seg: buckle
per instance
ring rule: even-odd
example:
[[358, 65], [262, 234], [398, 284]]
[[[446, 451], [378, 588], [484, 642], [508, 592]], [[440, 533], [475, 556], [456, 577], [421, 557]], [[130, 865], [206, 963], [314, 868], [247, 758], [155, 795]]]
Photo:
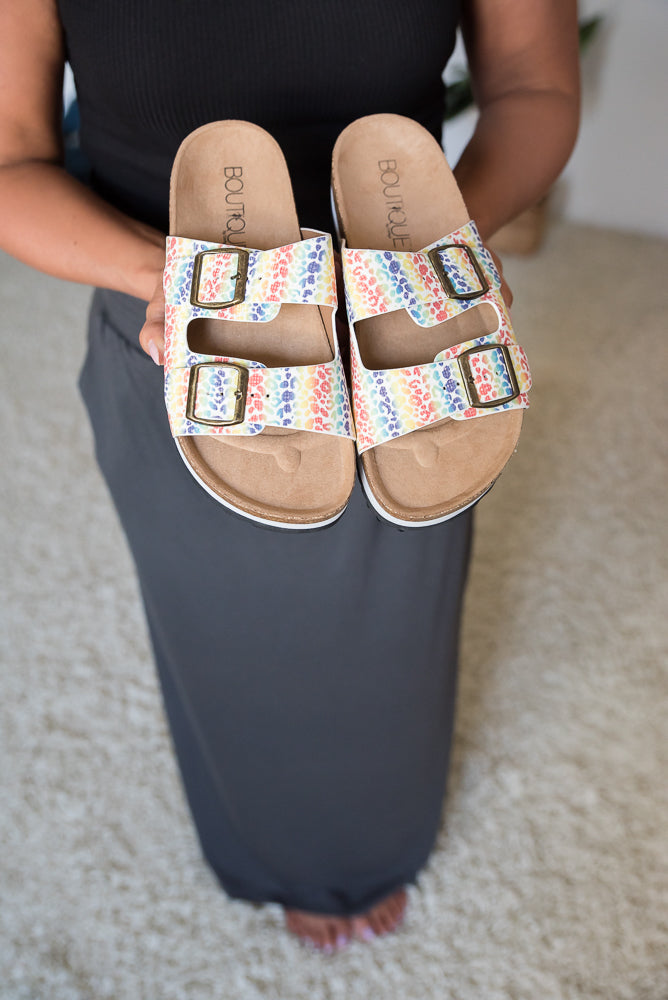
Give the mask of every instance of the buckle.
[[[481, 297], [489, 290], [490, 285], [473, 249], [465, 244], [450, 243], [440, 245], [429, 250], [427, 255], [447, 296], [459, 300], [469, 300]], [[450, 249], [464, 251], [468, 257], [480, 283], [480, 289], [467, 292], [458, 292], [447, 271], [439, 254]]]
[[[470, 405], [476, 408], [488, 408], [500, 406], [517, 398], [520, 394], [520, 390], [509, 350], [506, 344], [496, 343], [471, 348], [459, 355], [457, 359]], [[477, 387], [475, 375], [471, 369], [470, 355], [497, 350], [501, 352], [509, 382], [511, 386], [511, 392], [503, 397], [488, 401], [481, 400]]]
[[[238, 304], [244, 301], [249, 259], [249, 251], [244, 248], [222, 248], [203, 251], [196, 254], [194, 260], [190, 299], [192, 305], [210, 309], [219, 309]], [[236, 274], [229, 277], [235, 281], [233, 298], [220, 301], [203, 301], [199, 298], [200, 284], [202, 274], [204, 258], [213, 255], [236, 255], [238, 259], [238, 270]]]
[[[190, 371], [186, 410], [186, 417], [190, 420], [200, 424], [211, 426], [232, 426], [244, 422], [249, 374], [248, 369], [241, 365], [233, 363], [213, 362], [205, 362], [192, 365]], [[235, 401], [234, 413], [231, 419], [196, 416], [197, 388], [200, 371], [206, 368], [211, 368], [236, 371], [237, 379], [236, 387], [234, 391]]]

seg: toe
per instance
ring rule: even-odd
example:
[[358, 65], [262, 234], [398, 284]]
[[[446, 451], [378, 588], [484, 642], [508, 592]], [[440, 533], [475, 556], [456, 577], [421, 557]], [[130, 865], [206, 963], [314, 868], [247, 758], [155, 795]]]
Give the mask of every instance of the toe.
[[406, 907], [406, 896], [405, 891], [401, 891], [391, 898], [388, 902], [388, 907], [389, 915], [394, 927], [396, 927], [402, 922]]
[[367, 917], [354, 917], [351, 922], [353, 935], [359, 940], [368, 942], [373, 940], [376, 935], [369, 923]]
[[372, 929], [377, 936], [381, 936], [387, 933], [382, 909], [377, 908], [369, 914], [369, 923]]
[[287, 928], [305, 943], [309, 945], [321, 948], [326, 944], [327, 936], [324, 925], [325, 921], [306, 913], [298, 911], [285, 910], [285, 920]]
[[337, 929], [336, 922], [330, 919], [325, 922], [324, 929], [324, 941], [323, 950], [329, 954], [336, 950]]
[[349, 921], [344, 918], [310, 915], [308, 922], [308, 931], [310, 936], [314, 941], [317, 947], [327, 954], [331, 954], [342, 949], [348, 944], [350, 937]]
[[378, 934], [387, 934], [394, 930], [396, 923], [393, 914], [393, 910], [389, 900], [385, 900], [376, 907], [374, 909], [370, 915], [370, 919], [371, 925]]
[[392, 895], [382, 902], [376, 909], [377, 916], [384, 928], [385, 933], [391, 932], [397, 928], [403, 918], [406, 906], [406, 892], [402, 889]]
[[309, 933], [317, 946], [327, 953], [334, 949], [330, 930], [326, 919], [314, 917], [309, 920]]
[[335, 935], [335, 947], [337, 951], [343, 950], [348, 944], [351, 938], [351, 931], [350, 920], [343, 918], [336, 920], [334, 929]]

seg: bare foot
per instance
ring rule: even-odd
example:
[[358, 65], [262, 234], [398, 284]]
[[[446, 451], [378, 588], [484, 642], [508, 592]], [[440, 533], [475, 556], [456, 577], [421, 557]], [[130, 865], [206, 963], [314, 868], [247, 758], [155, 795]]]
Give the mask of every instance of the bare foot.
[[367, 941], [395, 930], [403, 920], [407, 902], [406, 891], [402, 888], [379, 903], [366, 913], [352, 917], [342, 917], [316, 914], [295, 910], [285, 910], [286, 927], [302, 940], [328, 953], [343, 949], [353, 938]]

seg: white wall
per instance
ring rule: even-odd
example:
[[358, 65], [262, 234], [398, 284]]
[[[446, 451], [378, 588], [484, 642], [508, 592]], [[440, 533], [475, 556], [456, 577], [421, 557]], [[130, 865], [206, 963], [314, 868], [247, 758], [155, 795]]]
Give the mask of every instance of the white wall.
[[[583, 58], [583, 113], [580, 137], [570, 162], [559, 185], [556, 203], [567, 218], [596, 225], [668, 236], [668, 0], [591, 0], [580, 3], [581, 17], [602, 12], [606, 21]], [[468, 113], [446, 126], [445, 145], [449, 158], [455, 162], [472, 131], [476, 114]], [[454, 61], [461, 63], [461, 50], [457, 50]], [[451, 64], [446, 79], [457, 70]]]

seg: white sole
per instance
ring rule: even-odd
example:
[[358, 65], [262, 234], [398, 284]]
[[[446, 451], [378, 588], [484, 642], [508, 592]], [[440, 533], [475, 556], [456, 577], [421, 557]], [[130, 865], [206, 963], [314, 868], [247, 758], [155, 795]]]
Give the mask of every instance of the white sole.
[[417, 522], [404, 520], [395, 517], [385, 510], [378, 502], [371, 490], [360, 459], [358, 463], [359, 477], [366, 497], [371, 506], [383, 520], [402, 528], [421, 528], [439, 524], [454, 518], [477, 504], [493, 487], [494, 482], [476, 499], [452, 512], [441, 517]]
[[345, 511], [347, 505], [333, 517], [326, 520], [305, 524], [290, 523], [258, 517], [230, 503], [214, 492], [206, 482], [202, 480], [187, 460], [177, 438], [174, 439], [176, 446], [185, 466], [196, 481], [213, 499], [231, 511], [245, 519], [267, 526], [284, 530], [301, 531], [313, 530], [323, 528], [337, 521]]

